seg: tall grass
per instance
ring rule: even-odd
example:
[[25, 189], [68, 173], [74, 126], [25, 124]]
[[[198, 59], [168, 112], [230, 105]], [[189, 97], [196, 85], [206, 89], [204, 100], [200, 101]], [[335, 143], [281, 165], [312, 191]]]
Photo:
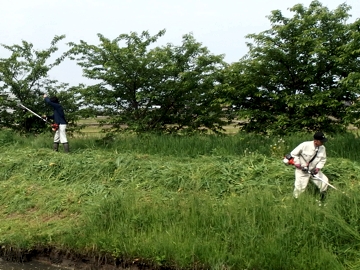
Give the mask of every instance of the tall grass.
[[357, 269], [360, 265], [358, 259], [360, 255], [359, 198], [359, 188], [360, 168], [358, 154], [357, 136], [347, 134], [331, 136], [327, 145], [328, 159], [324, 172], [339, 190], [329, 190], [326, 205], [320, 207], [316, 201], [318, 197], [316, 188], [310, 184], [307, 191], [297, 200], [292, 198], [294, 175], [293, 168], [282, 164], [282, 156], [304, 140], [311, 140], [311, 135], [304, 134], [288, 137], [267, 137], [245, 134], [233, 136], [140, 136], [121, 135], [116, 138], [82, 138], [70, 139], [71, 155], [51, 152], [52, 139], [50, 134], [34, 138], [25, 138], [9, 133], [0, 133], [1, 148], [0, 165], [0, 204], [0, 244], [3, 248], [1, 252], [14, 248], [25, 250], [46, 247], [125, 262], [146, 262], [154, 268], [193, 269]]
[[[106, 250], [109, 245], [123, 257], [125, 251], [116, 247], [126, 246], [126, 255], [132, 257], [146, 256], [154, 259], [163, 258], [181, 267], [202, 264], [205, 269], [221, 269], [225, 268], [242, 269], [328, 269], [343, 269], [347, 261], [356, 261], [358, 255], [359, 231], [352, 225], [347, 223], [339, 213], [332, 213], [334, 206], [343, 201], [343, 195], [333, 195], [332, 204], [320, 209], [309, 197], [304, 197], [299, 202], [289, 199], [277, 200], [278, 194], [253, 186], [240, 196], [228, 197], [222, 200], [216, 200], [206, 194], [186, 194], [176, 195], [160, 200], [161, 194], [144, 194], [143, 192], [116, 194], [104, 203], [94, 212], [89, 212], [87, 222], [91, 225], [84, 232], [90, 243], [97, 241], [99, 250]], [[347, 207], [353, 208], [354, 204], [346, 202]], [[351, 214], [358, 214], [358, 211], [351, 210]]]
[[[77, 137], [70, 140], [73, 152], [91, 149], [107, 149], [111, 151], [137, 153], [154, 155], [159, 154], [163, 156], [166, 155], [189, 157], [193, 158], [202, 155], [242, 155], [256, 152], [268, 156], [282, 156], [290, 151], [303, 141], [312, 140], [312, 134], [303, 133], [284, 136], [266, 136], [254, 134], [242, 133], [241, 132], [236, 135], [227, 136], [209, 135], [188, 136], [168, 135], [151, 135], [147, 134], [138, 136], [136, 135], [122, 134], [112, 137], [105, 136], [105, 135]], [[359, 132], [349, 132], [341, 134], [335, 134], [327, 136], [329, 140], [326, 144], [328, 156], [356, 160], [360, 159], [360, 153]], [[16, 144], [31, 144], [32, 147], [51, 147], [52, 141], [52, 133], [37, 137], [33, 140], [29, 141], [14, 135], [9, 136], [11, 141]], [[0, 136], [0, 143], [3, 139], [6, 135]]]

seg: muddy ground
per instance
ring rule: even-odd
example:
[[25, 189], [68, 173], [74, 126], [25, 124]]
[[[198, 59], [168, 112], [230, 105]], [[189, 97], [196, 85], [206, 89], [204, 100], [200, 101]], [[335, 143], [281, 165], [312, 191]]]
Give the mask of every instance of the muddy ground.
[[19, 262], [23, 263], [33, 261], [37, 261], [42, 263], [54, 265], [62, 268], [66, 268], [72, 270], [150, 270], [154, 269], [159, 270], [170, 270], [175, 268], [163, 266], [157, 266], [143, 260], [139, 259], [128, 260], [114, 259], [107, 256], [88, 256], [72, 253], [69, 251], [61, 251], [54, 249], [42, 249], [27, 251], [22, 251], [1, 247], [0, 252], [0, 256], [4, 261]]

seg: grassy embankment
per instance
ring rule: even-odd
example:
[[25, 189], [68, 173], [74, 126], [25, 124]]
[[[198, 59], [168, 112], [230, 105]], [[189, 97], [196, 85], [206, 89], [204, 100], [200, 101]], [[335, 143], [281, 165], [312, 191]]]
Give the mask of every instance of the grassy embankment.
[[327, 144], [328, 161], [324, 172], [339, 190], [329, 190], [325, 207], [318, 207], [314, 187], [310, 185], [307, 192], [297, 200], [292, 199], [294, 169], [282, 163], [282, 156], [302, 141], [311, 139], [311, 135], [294, 135], [285, 138], [256, 136], [243, 134], [222, 137], [210, 136], [179, 137], [167, 136], [120, 136], [114, 141], [105, 141], [92, 137], [75, 138], [70, 140], [72, 154], [55, 153], [51, 151], [51, 134], [33, 138], [22, 138], [7, 132], [0, 132], [1, 153], [0, 158], [0, 242], [2, 254], [14, 250], [29, 251], [33, 249], [50, 248], [72, 252], [101, 260], [113, 258], [123, 262], [146, 262], [155, 266], [168, 266], [172, 268], [215, 269], [360, 269], [360, 228], [359, 224], [360, 198], [360, 144], [353, 134], [332, 136]]

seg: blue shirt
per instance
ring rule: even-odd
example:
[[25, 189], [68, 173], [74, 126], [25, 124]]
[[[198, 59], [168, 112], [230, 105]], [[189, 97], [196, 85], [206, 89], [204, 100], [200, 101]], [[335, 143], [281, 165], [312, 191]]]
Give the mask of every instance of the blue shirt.
[[67, 124], [67, 122], [65, 119], [65, 115], [63, 109], [63, 107], [58, 103], [51, 102], [49, 97], [45, 97], [45, 99], [44, 99], [46, 103], [53, 107], [54, 111], [54, 114], [46, 117], [52, 119], [53, 119], [56, 124]]

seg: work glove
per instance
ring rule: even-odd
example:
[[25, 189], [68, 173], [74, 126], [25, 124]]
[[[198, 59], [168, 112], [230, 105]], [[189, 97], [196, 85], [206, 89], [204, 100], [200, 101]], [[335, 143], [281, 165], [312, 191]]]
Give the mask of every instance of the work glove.
[[294, 165], [297, 169], [301, 169], [301, 164], [296, 164]]
[[303, 167], [301, 168], [303, 172], [308, 172], [308, 167], [306, 166], [307, 167]]
[[313, 175], [319, 174], [317, 173], [321, 170], [319, 168], [315, 168], [311, 171]]

